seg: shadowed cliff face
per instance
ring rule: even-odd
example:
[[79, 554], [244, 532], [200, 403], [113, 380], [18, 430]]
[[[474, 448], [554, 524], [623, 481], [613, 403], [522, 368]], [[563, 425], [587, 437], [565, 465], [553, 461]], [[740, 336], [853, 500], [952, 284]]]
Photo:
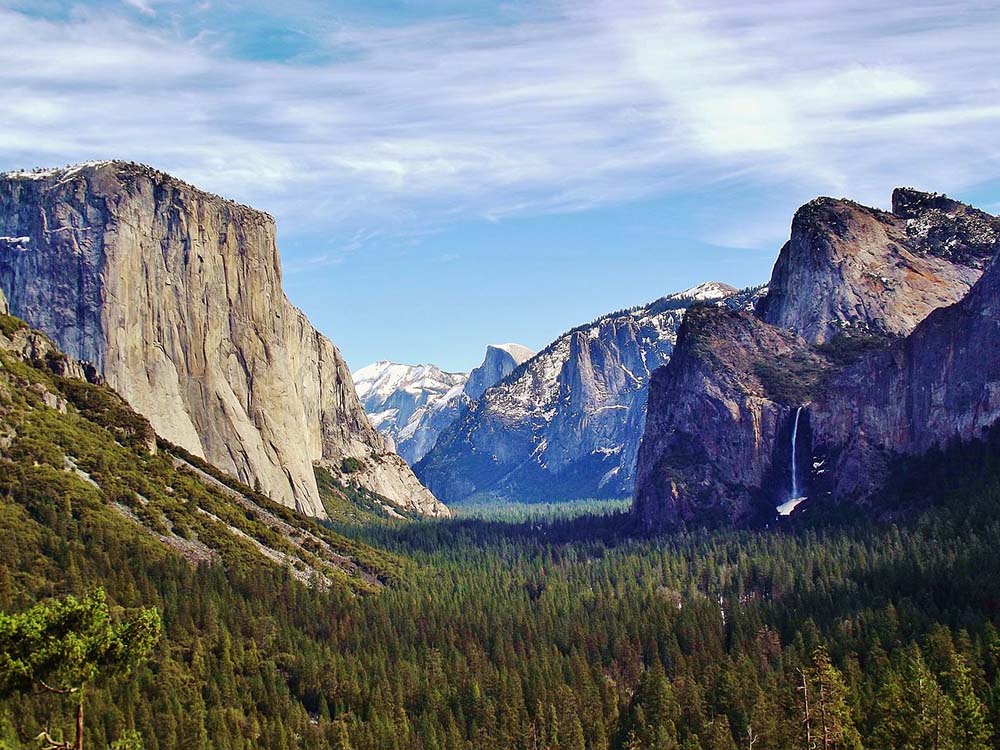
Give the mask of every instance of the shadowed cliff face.
[[769, 521], [774, 518], [776, 506], [791, 499], [791, 428], [797, 408], [803, 406], [796, 463], [804, 492], [814, 503], [821, 499], [870, 501], [884, 480], [893, 455], [917, 455], [952, 438], [972, 439], [1000, 417], [1000, 336], [997, 331], [997, 266], [989, 266], [1000, 245], [1000, 220], [941, 196], [898, 189], [893, 196], [893, 215], [841, 201], [818, 199], [797, 212], [790, 240], [781, 251], [766, 295], [753, 315], [703, 309], [689, 312], [670, 363], [652, 378], [645, 435], [639, 453], [634, 510], [649, 527], [696, 523]]
[[324, 515], [313, 473], [313, 461], [339, 465], [345, 456], [361, 459], [365, 467], [351, 478], [405, 506], [431, 513], [446, 513], [397, 456], [388, 452], [359, 405], [350, 375], [336, 348], [283, 296], [274, 222], [270, 215], [215, 197], [147, 167], [110, 161], [70, 169], [0, 175], [0, 243], [0, 284], [9, 299], [11, 312], [50, 335], [69, 356], [94, 362], [112, 387], [149, 420], [159, 434], [284, 503], [311, 515]]
[[638, 455], [634, 510], [648, 526], [669, 525], [690, 521], [752, 523], [773, 513], [776, 503], [770, 501], [785, 492], [784, 477], [772, 474], [772, 457], [786, 454], [791, 416], [799, 399], [806, 399], [821, 386], [836, 365], [796, 334], [764, 323], [749, 313], [708, 306], [689, 309], [670, 363], [654, 373], [650, 389], [645, 433]]
[[886, 479], [894, 455], [916, 456], [954, 440], [967, 441], [986, 437], [986, 429], [1000, 421], [1000, 263], [994, 262], [965, 298], [953, 306], [933, 312], [907, 338], [857, 363], [838, 375], [816, 403], [810, 405], [813, 462], [824, 470], [812, 479], [816, 496], [870, 501], [875, 489]]

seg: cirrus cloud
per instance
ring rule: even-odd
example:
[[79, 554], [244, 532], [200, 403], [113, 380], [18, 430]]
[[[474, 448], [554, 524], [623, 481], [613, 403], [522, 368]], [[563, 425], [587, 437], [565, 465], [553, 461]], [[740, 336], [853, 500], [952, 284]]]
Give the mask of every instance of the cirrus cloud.
[[[145, 161], [214, 191], [272, 210], [282, 220], [317, 231], [327, 225], [355, 238], [415, 229], [462, 219], [577, 210], [715, 184], [758, 186], [785, 184], [882, 202], [888, 183], [906, 181], [952, 190], [996, 177], [1000, 163], [1000, 12], [993, 3], [870, 2], [614, 2], [587, 0], [508, 10], [502, 19], [467, 17], [411, 19], [404, 23], [344, 22], [321, 3], [296, 0], [292, 9], [304, 53], [265, 54], [268, 41], [227, 23], [227, 7], [127, 0], [140, 14], [121, 6], [64, 4], [64, 13], [47, 16], [0, 8], [0, 167], [9, 168], [116, 157]], [[715, 240], [740, 242], [741, 227], [714, 226]]]

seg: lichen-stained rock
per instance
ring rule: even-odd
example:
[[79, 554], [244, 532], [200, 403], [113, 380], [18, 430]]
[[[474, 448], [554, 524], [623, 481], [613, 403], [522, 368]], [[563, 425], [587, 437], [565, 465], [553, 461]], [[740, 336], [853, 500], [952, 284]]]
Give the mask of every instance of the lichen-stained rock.
[[892, 214], [844, 200], [818, 198], [799, 209], [793, 219], [790, 240], [781, 248], [766, 295], [757, 310], [763, 321], [795, 331], [813, 344], [828, 341], [843, 333], [906, 335], [934, 309], [955, 303], [967, 293], [1000, 245], [1000, 219], [942, 196], [899, 187], [894, 193]]
[[[71, 357], [93, 362], [112, 387], [151, 422], [158, 434], [284, 503], [312, 515], [324, 515], [313, 472], [313, 462], [339, 463], [346, 457], [375, 462], [388, 451], [360, 408], [348, 370], [338, 351], [283, 295], [274, 221], [269, 214], [214, 196], [148, 167], [122, 162], [103, 162], [62, 169], [0, 175], [0, 282], [14, 314], [47, 333]], [[389, 459], [373, 475], [373, 490], [409, 509], [436, 514], [447, 512], [404, 466]]]

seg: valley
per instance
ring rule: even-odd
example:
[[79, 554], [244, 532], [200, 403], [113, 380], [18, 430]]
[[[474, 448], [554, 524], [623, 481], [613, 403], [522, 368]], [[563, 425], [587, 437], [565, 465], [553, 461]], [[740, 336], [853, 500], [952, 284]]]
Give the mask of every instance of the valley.
[[75, 733], [91, 747], [173, 749], [311, 748], [429, 750], [786, 750], [826, 737], [827, 748], [939, 748], [989, 750], [1000, 738], [1000, 614], [992, 583], [1000, 573], [1000, 308], [998, 302], [1000, 219], [939, 195], [897, 189], [891, 213], [822, 198], [799, 209], [768, 284], [741, 289], [712, 281], [575, 327], [536, 353], [517, 344], [489, 345], [481, 365], [467, 374], [382, 361], [349, 374], [336, 348], [284, 299], [271, 220], [137, 164], [111, 162], [0, 177], [0, 289], [0, 612], [29, 613], [31, 604], [102, 592], [117, 619], [141, 610], [161, 618], [163, 632], [126, 678], [93, 681], [84, 696], [14, 689], [20, 664], [9, 657], [15, 615], [0, 615], [0, 747], [20, 750], [34, 736], [72, 748], [74, 700], [86, 702], [87, 726]]

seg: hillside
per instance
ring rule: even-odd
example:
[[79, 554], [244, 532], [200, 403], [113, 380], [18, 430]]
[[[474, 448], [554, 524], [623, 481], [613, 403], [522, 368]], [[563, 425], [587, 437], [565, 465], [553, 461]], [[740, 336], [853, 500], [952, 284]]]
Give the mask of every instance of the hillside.
[[317, 462], [336, 472], [346, 458], [357, 466], [349, 481], [388, 498], [403, 510], [441, 516], [449, 512], [419, 483], [403, 460], [387, 449], [359, 404], [348, 369], [334, 343], [318, 332], [284, 294], [274, 218], [268, 214], [210, 194], [153, 168], [112, 160], [59, 169], [0, 174], [0, 283], [13, 313], [48, 335], [68, 355], [92, 363], [110, 385], [165, 438], [285, 505], [318, 517], [325, 515], [313, 471]]
[[[8, 520], [29, 525], [91, 524], [124, 533], [150, 548], [160, 547], [157, 556], [174, 555], [192, 564], [214, 563], [275, 577], [286, 571], [292, 578], [324, 588], [339, 586], [370, 592], [397, 574], [394, 561], [348, 540], [270, 500], [156, 435], [149, 423], [81, 363], [64, 355], [43, 335], [10, 315], [0, 315], [0, 494], [4, 495]], [[15, 569], [37, 575], [42, 574], [24, 559]]]

